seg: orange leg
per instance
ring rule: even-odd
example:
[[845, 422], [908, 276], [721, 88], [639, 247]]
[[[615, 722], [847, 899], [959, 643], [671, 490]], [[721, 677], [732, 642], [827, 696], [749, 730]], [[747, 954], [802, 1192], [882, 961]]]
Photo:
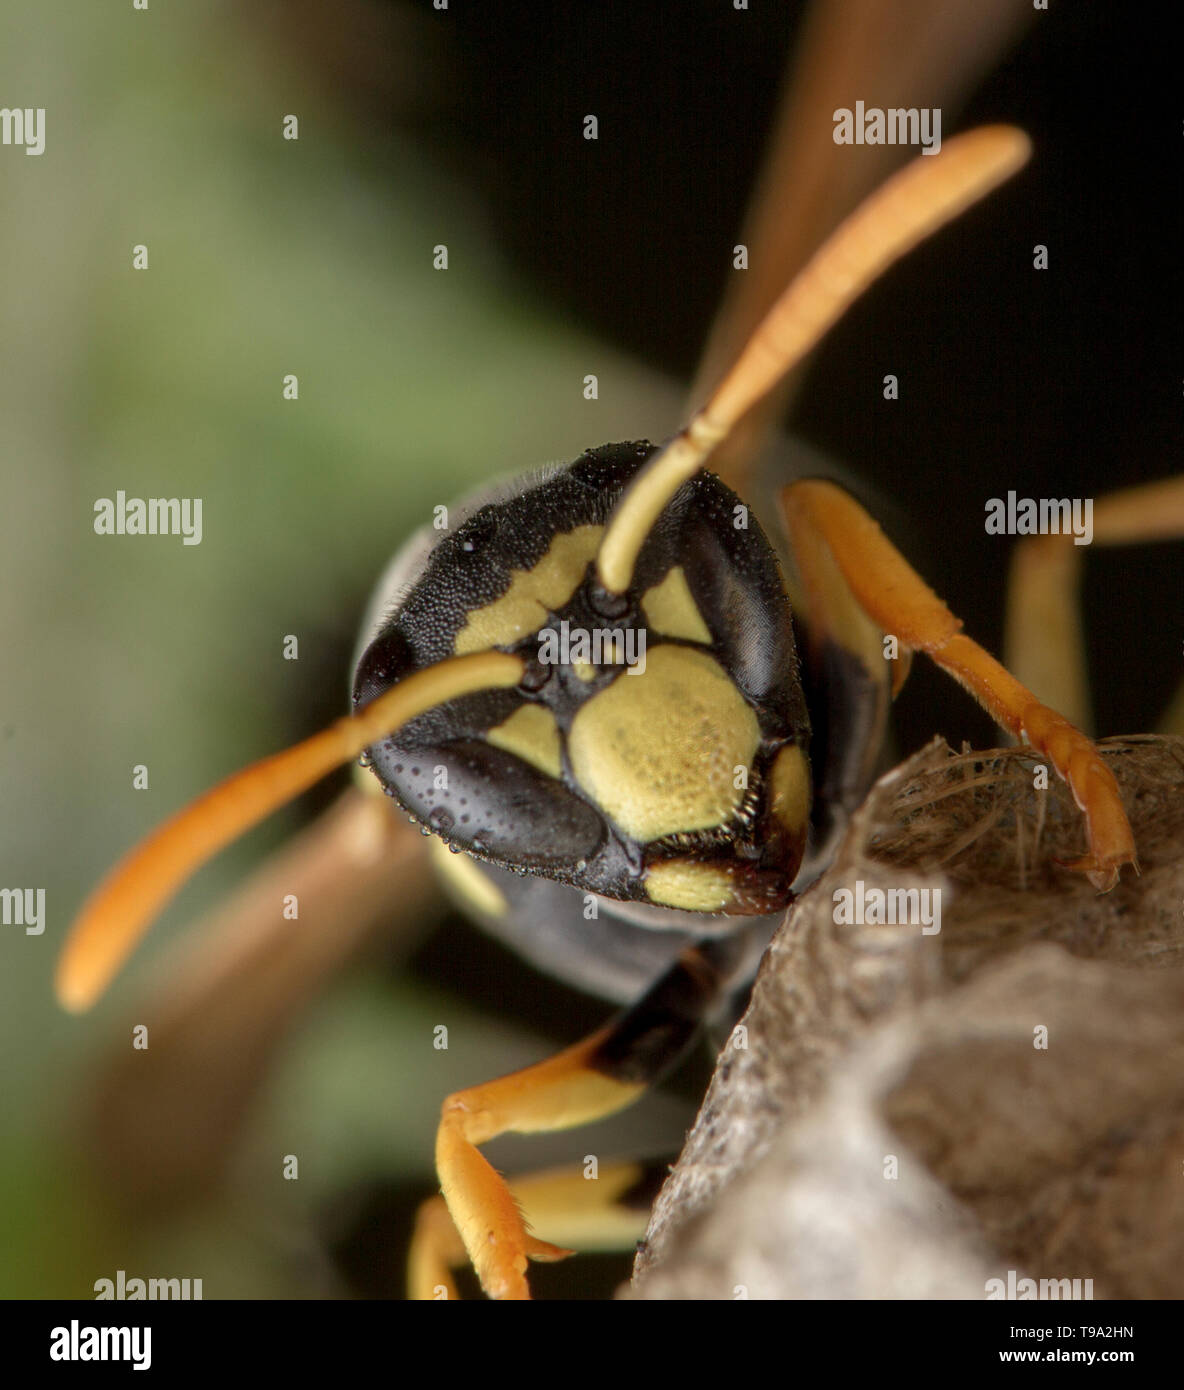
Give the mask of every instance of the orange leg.
[[573, 1253], [529, 1235], [521, 1210], [505, 1182], [475, 1147], [506, 1131], [529, 1133], [573, 1127], [596, 1120], [628, 1105], [644, 1091], [646, 1086], [621, 1083], [595, 1069], [595, 1057], [606, 1035], [604, 1030], [544, 1062], [506, 1077], [453, 1094], [444, 1102], [436, 1147], [436, 1162], [445, 1201], [485, 1290], [493, 1298], [522, 1299], [530, 1297], [525, 1277], [527, 1259], [556, 1260]]
[[[582, 1250], [629, 1250], [645, 1232], [652, 1197], [667, 1173], [665, 1165], [656, 1168], [629, 1161], [604, 1164], [593, 1177], [581, 1165], [506, 1180], [508, 1187], [528, 1229], [564, 1247], [575, 1246]], [[408, 1297], [418, 1300], [455, 1300], [457, 1292], [451, 1271], [466, 1263], [467, 1252], [442, 1196], [427, 1199], [419, 1209], [408, 1262]]]
[[796, 552], [799, 538], [807, 547], [821, 538], [861, 608], [904, 648], [924, 652], [962, 684], [1002, 727], [1025, 740], [1046, 757], [1069, 786], [1086, 820], [1089, 852], [1069, 866], [1084, 871], [1101, 892], [1115, 886], [1121, 866], [1136, 863], [1133, 839], [1115, 780], [1092, 742], [1065, 718], [1039, 700], [982, 647], [960, 633], [961, 624], [886, 538], [877, 523], [843, 489], [827, 481], [807, 480], [789, 485], [780, 495], [783, 511]]
[[[681, 1055], [697, 1033], [700, 1022], [726, 985], [737, 946], [723, 937], [685, 950], [672, 968], [636, 1004], [594, 1034], [548, 1060], [502, 1078], [455, 1093], [444, 1102], [436, 1144], [436, 1165], [448, 1211], [484, 1288], [492, 1298], [529, 1299], [525, 1270], [528, 1259], [557, 1260], [573, 1252], [534, 1237], [511, 1189], [476, 1147], [504, 1132], [532, 1133], [570, 1128], [607, 1116], [635, 1101]], [[425, 1233], [419, 1266], [411, 1271], [416, 1288], [431, 1298], [433, 1287], [451, 1284], [443, 1275], [449, 1250], [436, 1228]]]

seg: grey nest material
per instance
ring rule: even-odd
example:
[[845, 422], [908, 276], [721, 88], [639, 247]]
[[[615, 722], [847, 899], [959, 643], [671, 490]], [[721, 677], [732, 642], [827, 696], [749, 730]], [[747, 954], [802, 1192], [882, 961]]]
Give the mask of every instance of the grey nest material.
[[[1184, 739], [1148, 736], [1107, 740], [1100, 745], [1119, 783], [1136, 838], [1142, 875], [1127, 870], [1112, 893], [1099, 896], [1084, 878], [1057, 865], [1084, 852], [1083, 822], [1063, 784], [1034, 790], [1035, 757], [1030, 749], [954, 754], [939, 738], [879, 781], [851, 824], [832, 868], [793, 906], [766, 955], [742, 1027], [725, 1045], [697, 1122], [659, 1198], [626, 1296], [637, 1298], [984, 1298], [1007, 1277], [1079, 1281], [1094, 1298], [1180, 1298], [1184, 1288]], [[859, 880], [882, 889], [941, 889], [941, 932], [925, 936], [916, 925], [837, 925], [834, 894]]]

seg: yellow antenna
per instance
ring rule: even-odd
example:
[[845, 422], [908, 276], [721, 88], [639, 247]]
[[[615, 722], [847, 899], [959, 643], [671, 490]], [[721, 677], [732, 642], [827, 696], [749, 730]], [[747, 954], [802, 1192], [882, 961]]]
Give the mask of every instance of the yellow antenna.
[[627, 591], [641, 546], [667, 504], [683, 483], [693, 476], [746, 412], [812, 349], [859, 295], [896, 260], [1018, 170], [1030, 156], [1031, 144], [1024, 132], [1004, 125], [975, 130], [946, 142], [936, 156], [919, 156], [862, 203], [836, 230], [777, 300], [707, 403], [633, 481], [613, 513], [597, 554], [599, 584], [611, 594]]
[[493, 650], [449, 659], [412, 674], [357, 713], [341, 719], [317, 735], [235, 773], [164, 822], [116, 865], [85, 903], [71, 929], [58, 962], [54, 985], [60, 1003], [70, 1011], [83, 1011], [93, 1004], [161, 909], [191, 875], [213, 855], [330, 772], [426, 710], [462, 695], [518, 684], [524, 670], [522, 659]]

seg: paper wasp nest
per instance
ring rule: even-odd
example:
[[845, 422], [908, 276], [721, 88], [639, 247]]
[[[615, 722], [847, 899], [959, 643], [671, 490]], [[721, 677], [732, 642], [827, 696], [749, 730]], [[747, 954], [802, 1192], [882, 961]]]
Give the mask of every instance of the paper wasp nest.
[[[954, 755], [939, 738], [880, 781], [854, 820], [832, 868], [792, 907], [764, 962], [740, 1034], [727, 1043], [694, 1130], [660, 1197], [636, 1266], [631, 1296], [647, 1298], [984, 1298], [1025, 1278], [1090, 1281], [1093, 1298], [1164, 1298], [1184, 1292], [1184, 739], [1147, 737], [1104, 741], [1134, 829], [1142, 873], [1103, 896], [1053, 861], [1080, 854], [1082, 825], [1070, 797], [1056, 778], [1048, 792], [1035, 791], [1030, 750]], [[836, 925], [836, 894], [860, 882], [884, 889], [942, 889], [940, 933], [924, 935], [917, 925]]]

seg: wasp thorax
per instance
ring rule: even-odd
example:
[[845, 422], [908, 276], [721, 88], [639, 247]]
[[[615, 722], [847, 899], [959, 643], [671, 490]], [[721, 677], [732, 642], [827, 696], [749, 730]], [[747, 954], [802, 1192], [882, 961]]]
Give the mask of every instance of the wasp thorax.
[[415, 563], [396, 575], [401, 591], [364, 652], [355, 675], [355, 702], [362, 705], [411, 672], [454, 655], [497, 648], [521, 655], [527, 668], [519, 687], [465, 696], [419, 717], [370, 750], [373, 772], [408, 812], [456, 847], [498, 864], [560, 880], [588, 892], [705, 912], [765, 912], [785, 901], [804, 845], [809, 807], [808, 731], [788, 606], [776, 557], [757, 526], [736, 526], [737, 498], [705, 472], [683, 486], [646, 540], [627, 593], [609, 595], [596, 581], [594, 560], [612, 508], [653, 445], [627, 444], [593, 450], [569, 467], [484, 505], [428, 549], [419, 541]]

